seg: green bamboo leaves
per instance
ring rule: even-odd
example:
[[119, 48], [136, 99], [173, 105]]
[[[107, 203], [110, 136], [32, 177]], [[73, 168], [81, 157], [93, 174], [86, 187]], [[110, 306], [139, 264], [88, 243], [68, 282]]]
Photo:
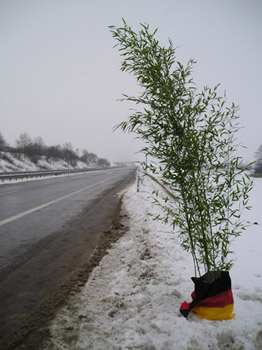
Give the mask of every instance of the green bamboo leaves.
[[151, 34], [148, 25], [142, 25], [137, 33], [123, 21], [123, 26], [118, 28], [114, 26], [109, 27], [122, 57], [121, 70], [134, 74], [141, 89], [139, 97], [124, 96], [124, 100], [132, 101], [141, 108], [130, 115], [128, 120], [118, 125], [123, 131], [133, 132], [147, 144], [142, 150], [145, 155], [153, 157], [157, 162], [148, 165], [152, 172], [160, 175], [162, 183], [172, 190], [180, 199], [175, 208], [174, 203], [167, 199], [163, 202], [156, 198], [156, 202], [163, 208], [161, 219], [165, 222], [171, 222], [174, 227], [179, 227], [182, 247], [192, 255], [195, 269], [195, 275], [200, 275], [204, 272], [215, 270], [229, 270], [232, 265], [229, 246], [233, 238], [239, 235], [245, 227], [240, 218], [243, 208], [247, 207], [248, 197], [252, 184], [240, 163], [240, 158], [235, 156], [238, 125], [237, 107], [233, 104], [227, 108], [225, 97], [218, 96], [218, 86], [212, 89], [206, 87], [199, 93], [191, 77], [194, 60], [190, 60], [185, 67], [177, 61], [175, 55], [176, 51], [170, 39], [168, 48], [161, 46], [156, 38], [156, 30]]

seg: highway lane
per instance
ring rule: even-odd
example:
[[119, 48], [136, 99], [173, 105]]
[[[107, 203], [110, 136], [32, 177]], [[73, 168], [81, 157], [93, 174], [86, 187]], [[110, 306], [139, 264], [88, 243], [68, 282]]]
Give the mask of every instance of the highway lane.
[[75, 216], [86, 206], [90, 204], [102, 192], [108, 188], [112, 187], [131, 171], [124, 169], [110, 169], [62, 177], [43, 180], [32, 181], [10, 185], [1, 185], [0, 190], [0, 274], [2, 270], [17, 259], [17, 255], [22, 255], [33, 244], [60, 229], [64, 223]]
[[64, 283], [66, 277], [87, 260], [93, 251], [103, 231], [107, 229], [115, 212], [118, 201], [116, 193], [128, 183], [135, 173], [135, 168], [121, 168], [97, 171], [61, 177], [0, 186], [0, 312], [1, 316], [0, 329], [0, 335], [10, 331], [34, 310], [38, 304], [60, 285]]
[[0, 226], [2, 221], [3, 220], [29, 209], [51, 201], [58, 198], [76, 191], [84, 189], [86, 187], [95, 185], [105, 181], [106, 182], [112, 180], [112, 184], [116, 178], [127, 172], [126, 168], [99, 170], [96, 171], [70, 175], [66, 176], [50, 178], [12, 184], [3, 184], [0, 188]]

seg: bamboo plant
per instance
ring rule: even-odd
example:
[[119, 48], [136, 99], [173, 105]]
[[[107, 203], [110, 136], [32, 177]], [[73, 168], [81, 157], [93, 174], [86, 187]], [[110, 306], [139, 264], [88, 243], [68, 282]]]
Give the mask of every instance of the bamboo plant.
[[242, 210], [248, 207], [248, 195], [253, 185], [241, 164], [241, 158], [236, 155], [236, 134], [239, 128], [238, 121], [238, 107], [233, 104], [228, 108], [225, 96], [218, 96], [218, 86], [211, 88], [205, 87], [199, 92], [192, 78], [192, 71], [195, 61], [190, 59], [185, 66], [176, 59], [176, 51], [170, 39], [167, 47], [160, 45], [156, 37], [157, 30], [150, 32], [149, 25], [141, 24], [140, 30], [136, 33], [123, 19], [123, 27], [109, 26], [110, 30], [122, 57], [121, 70], [133, 74], [137, 80], [141, 92], [137, 97], [124, 95], [123, 100], [131, 101], [138, 107], [127, 120], [116, 126], [124, 131], [132, 132], [144, 141], [145, 147], [140, 151], [158, 162], [151, 162], [146, 166], [161, 178], [162, 183], [174, 192], [179, 199], [177, 207], [167, 198], [162, 203], [158, 198], [154, 199], [162, 208], [162, 215], [156, 218], [173, 224], [173, 228], [178, 227], [182, 247], [191, 253], [194, 264], [195, 276], [199, 276], [204, 272], [229, 270], [232, 265], [230, 242], [246, 228], [240, 217]]

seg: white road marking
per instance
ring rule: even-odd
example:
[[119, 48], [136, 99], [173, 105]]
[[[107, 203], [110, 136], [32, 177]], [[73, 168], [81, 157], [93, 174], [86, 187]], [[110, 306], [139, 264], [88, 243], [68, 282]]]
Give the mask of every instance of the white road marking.
[[75, 191], [63, 196], [51, 201], [38, 206], [30, 209], [18, 214], [8, 218], [1, 221], [0, 222], [0, 226], [1, 226], [14, 221], [18, 219], [28, 215], [32, 213], [47, 207], [53, 204], [70, 197], [78, 193], [82, 192], [95, 186], [99, 185], [108, 181], [123, 174], [123, 172], [121, 172], [121, 173], [112, 177], [106, 179], [95, 184], [87, 186], [79, 190]]

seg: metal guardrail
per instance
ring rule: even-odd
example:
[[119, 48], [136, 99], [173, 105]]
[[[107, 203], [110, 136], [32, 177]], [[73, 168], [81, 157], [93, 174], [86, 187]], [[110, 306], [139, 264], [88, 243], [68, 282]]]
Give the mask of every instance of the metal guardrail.
[[97, 170], [101, 170], [104, 168], [87, 168], [83, 169], [73, 169], [53, 170], [33, 171], [12, 172], [8, 172], [0, 173], [0, 181], [9, 180], [9, 181], [15, 179], [15, 180], [20, 179], [27, 178], [40, 177], [55, 176], [68, 174], [73, 173], [88, 172]]
[[179, 202], [179, 198], [177, 197], [165, 186], [156, 178], [151, 174], [145, 172], [144, 175], [148, 176], [149, 177], [165, 190], [167, 194], [177, 202]]

